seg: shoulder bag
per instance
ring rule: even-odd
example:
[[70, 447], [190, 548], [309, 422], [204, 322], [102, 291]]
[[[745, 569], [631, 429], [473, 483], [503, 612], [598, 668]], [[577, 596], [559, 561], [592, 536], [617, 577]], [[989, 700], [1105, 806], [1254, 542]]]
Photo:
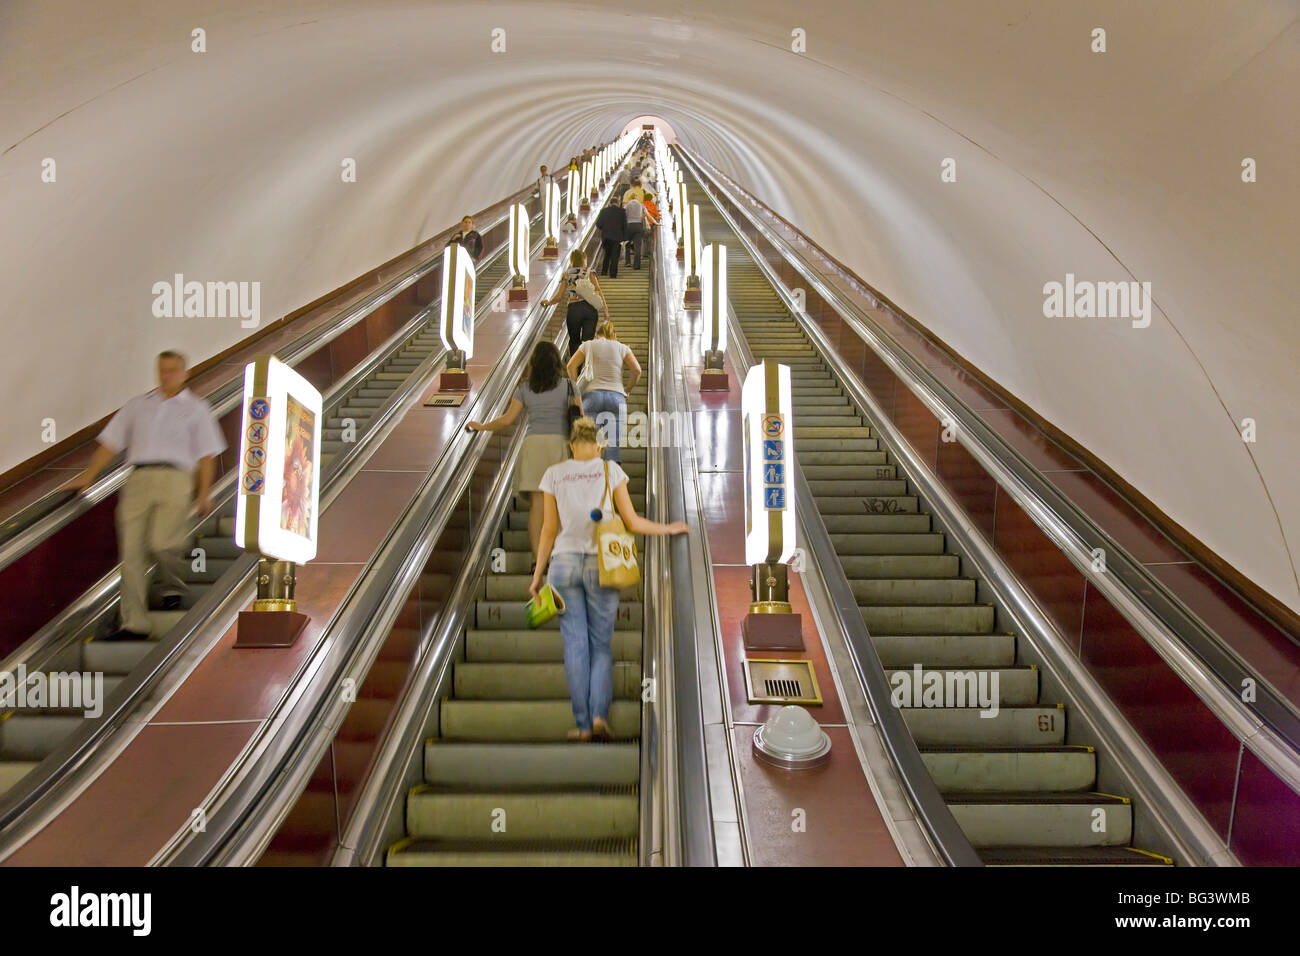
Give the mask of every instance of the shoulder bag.
[[640, 576], [634, 535], [629, 533], [614, 507], [609, 482], [609, 464], [607, 460], [604, 464], [605, 486], [603, 503], [608, 500], [610, 509], [609, 516], [597, 523], [595, 533], [598, 550], [599, 582], [600, 586], [622, 589], [633, 587], [639, 583]]

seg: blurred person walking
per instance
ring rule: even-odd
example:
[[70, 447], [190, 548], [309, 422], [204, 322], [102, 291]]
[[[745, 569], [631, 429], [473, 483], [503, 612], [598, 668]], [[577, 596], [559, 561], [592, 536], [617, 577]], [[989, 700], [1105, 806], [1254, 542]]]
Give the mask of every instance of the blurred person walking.
[[116, 522], [121, 568], [120, 626], [111, 639], [147, 639], [153, 632], [148, 606], [150, 565], [156, 563], [162, 610], [180, 610], [188, 588], [182, 577], [185, 562], [180, 550], [186, 542], [190, 508], [195, 505], [200, 519], [212, 511], [211, 491], [217, 456], [228, 446], [210, 406], [186, 387], [188, 375], [186, 359], [178, 351], [161, 351], [156, 362], [159, 388], [130, 400], [116, 413], [97, 438], [98, 445], [84, 471], [71, 482], [71, 488], [83, 493], [115, 456], [123, 450], [132, 469], [117, 499]]

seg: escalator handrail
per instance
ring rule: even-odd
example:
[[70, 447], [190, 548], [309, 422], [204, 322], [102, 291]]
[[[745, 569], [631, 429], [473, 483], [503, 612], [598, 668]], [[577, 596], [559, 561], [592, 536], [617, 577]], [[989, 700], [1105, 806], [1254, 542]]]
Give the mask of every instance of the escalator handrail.
[[[648, 817], [660, 821], [664, 865], [717, 866], [717, 859], [698, 663], [698, 640], [695, 583], [698, 578], [686, 534], [647, 538], [647, 590], [655, 631], [646, 635], [655, 655], [651, 658], [657, 698], [646, 711], [643, 727], [642, 779], [650, 804]], [[678, 389], [672, 336], [668, 329], [676, 312], [668, 302], [658, 265], [667, 251], [663, 241], [650, 257], [652, 373], [647, 386], [652, 423], [661, 411], [671, 421], [683, 421], [683, 397]], [[684, 450], [680, 442], [670, 446], [652, 440], [653, 466], [647, 473], [655, 479], [646, 491], [655, 491], [656, 519], [667, 523], [686, 520], [683, 462]], [[648, 785], [657, 773], [662, 775], [662, 792]], [[649, 828], [643, 823], [643, 839]]]
[[[404, 602], [410, 575], [418, 573], [424, 561], [410, 561], [411, 554], [426, 554], [435, 540], [432, 519], [441, 514], [445, 520], [460, 494], [448, 495], [446, 490], [468, 482], [471, 474], [458, 471], [469, 449], [487, 438], [459, 428], [396, 525], [392, 528], [319, 641], [314, 658], [317, 664], [311, 681], [295, 681], [276, 711], [286, 716], [274, 735], [260, 733], [211, 805], [206, 829], [197, 835], [183, 828], [151, 862], [156, 865], [252, 865], [298, 798], [302, 788], [347, 713], [337, 689], [348, 672], [363, 673], [388, 632], [385, 625], [391, 624]], [[529, 318], [516, 330], [501, 360], [493, 365], [483, 385], [467, 403], [470, 409], [490, 410], [506, 404], [525, 368], [534, 341], [549, 319], [541, 301], [557, 288], [563, 270], [556, 271], [531, 307]], [[431, 666], [446, 665], [452, 650], [439, 643], [427, 659]], [[595, 219], [585, 224], [582, 245], [589, 245]], [[377, 803], [359, 805], [353, 816], [365, 813]]]
[[[79, 495], [65, 487], [54, 488], [0, 523], [0, 571], [17, 560], [41, 542], [78, 518], [120, 489], [130, 470], [119, 453], [84, 494]], [[377, 288], [357, 299], [345, 297], [335, 314], [276, 351], [277, 356], [288, 365], [295, 365], [355, 325], [372, 312], [429, 273], [441, 263], [443, 246], [458, 227], [453, 227], [425, 242], [431, 248], [426, 257], [386, 280]], [[219, 385], [204, 397], [217, 416], [223, 415], [237, 405], [242, 395], [243, 378], [242, 371]], [[502, 202], [506, 206], [531, 197], [533, 186], [523, 188]], [[508, 211], [495, 216], [485, 228], [491, 229], [508, 220]]]
[[[244, 604], [256, 569], [257, 557], [244, 551], [235, 562], [104, 701], [102, 716], [85, 720], [33, 770], [0, 796], [0, 860], [23, 844], [38, 824], [30, 818], [83, 782], [83, 770], [93, 773], [105, 756], [101, 747], [124, 723], [129, 714], [142, 703], [206, 631], [215, 641], [223, 632], [210, 627], [211, 620], [226, 621]], [[330, 462], [330, 475], [322, 481], [321, 509], [347, 485], [351, 468], [410, 396], [425, 389], [433, 370], [448, 359], [446, 349], [435, 349], [376, 410], [363, 437]], [[396, 353], [439, 304], [438, 299], [395, 333], [351, 373], [328, 389], [326, 407], [347, 396], [357, 384]], [[491, 310], [493, 296], [486, 296], [478, 309], [478, 322]], [[223, 478], [226, 498], [233, 493], [233, 473]], [[511, 279], [505, 275], [496, 288], [506, 289]], [[109, 602], [115, 597], [115, 587], [102, 593]]]
[[[972, 409], [855, 304], [823, 280], [806, 257], [747, 210], [716, 177], [708, 177], [681, 147], [675, 147], [706, 193], [716, 189], [773, 246], [886, 364], [938, 419], [956, 422], [956, 438], [1035, 522], [1089, 582], [1098, 590], [1242, 743], [1293, 789], [1300, 790], [1300, 713], [1262, 677], [1256, 673], [1121, 546], [980, 418]], [[1254, 680], [1258, 695], [1252, 707], [1240, 698], [1245, 679]], [[1106, 553], [1106, 571], [1095, 569], [1093, 554], [1098, 547]]]

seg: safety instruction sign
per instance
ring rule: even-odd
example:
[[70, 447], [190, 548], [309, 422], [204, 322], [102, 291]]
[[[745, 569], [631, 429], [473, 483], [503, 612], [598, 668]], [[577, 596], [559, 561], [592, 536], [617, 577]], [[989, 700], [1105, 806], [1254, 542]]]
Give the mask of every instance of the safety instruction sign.
[[266, 396], [254, 396], [247, 401], [245, 419], [247, 425], [245, 431], [246, 445], [241, 465], [242, 469], [240, 484], [242, 492], [247, 495], [262, 495], [266, 482], [264, 466], [267, 453], [266, 443], [269, 433], [269, 424], [267, 420], [270, 412], [270, 403]]
[[785, 467], [785, 443], [784, 436], [785, 426], [782, 416], [778, 413], [768, 413], [763, 415], [761, 425], [761, 433], [763, 437], [763, 506], [766, 511], [780, 511], [786, 508], [787, 485]]

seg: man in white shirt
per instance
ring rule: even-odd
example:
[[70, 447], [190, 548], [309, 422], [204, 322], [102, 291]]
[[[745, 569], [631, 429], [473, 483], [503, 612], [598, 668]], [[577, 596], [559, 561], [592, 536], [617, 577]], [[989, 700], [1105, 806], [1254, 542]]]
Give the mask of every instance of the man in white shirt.
[[185, 358], [175, 351], [163, 351], [158, 358], [159, 388], [125, 403], [97, 438], [99, 445], [85, 469], [70, 485], [78, 491], [85, 491], [114, 456], [125, 449], [127, 464], [134, 466], [119, 495], [116, 518], [121, 567], [121, 629], [113, 636], [120, 639], [146, 639], [153, 632], [148, 610], [148, 565], [157, 561], [164, 610], [180, 609], [186, 586], [182, 578], [183, 558], [179, 551], [185, 540], [190, 506], [195, 503], [201, 518], [212, 511], [210, 492], [215, 472], [215, 459], [227, 446], [210, 406], [184, 386], [188, 375]]
[[553, 181], [552, 174], [549, 173], [547, 165], [541, 165], [539, 177], [537, 181], [537, 191], [536, 195], [544, 201], [546, 186]]

